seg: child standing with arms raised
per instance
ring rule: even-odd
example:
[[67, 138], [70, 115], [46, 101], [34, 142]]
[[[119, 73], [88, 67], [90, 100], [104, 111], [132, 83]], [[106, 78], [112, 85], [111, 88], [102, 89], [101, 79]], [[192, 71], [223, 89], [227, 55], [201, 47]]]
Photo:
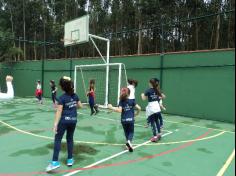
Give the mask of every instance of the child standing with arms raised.
[[138, 85], [138, 81], [137, 80], [129, 79], [128, 82], [128, 89], [130, 90], [130, 94], [129, 99], [134, 100], [135, 100], [135, 90]]
[[40, 104], [43, 104], [42, 99], [42, 94], [43, 94], [41, 82], [39, 79], [36, 84], [36, 90], [35, 94], [37, 99]]
[[46, 172], [50, 172], [60, 167], [60, 164], [58, 160], [61, 147], [61, 142], [65, 132], [67, 132], [66, 138], [67, 142], [68, 158], [67, 162], [67, 166], [72, 166], [74, 162], [73, 155], [73, 148], [74, 140], [73, 142], [74, 132], [76, 127], [77, 121], [77, 107], [81, 108], [82, 106], [78, 96], [74, 93], [74, 89], [73, 84], [70, 77], [64, 77], [60, 79], [60, 86], [62, 90], [64, 93], [59, 99], [57, 111], [55, 116], [54, 125], [53, 129], [55, 133], [54, 150], [52, 161], [48, 166], [46, 169]]
[[[126, 145], [130, 152], [134, 152], [133, 151], [132, 143], [134, 135], [134, 130], [135, 116], [137, 116], [141, 110], [141, 108], [134, 100], [130, 100], [129, 98], [130, 94], [130, 90], [127, 88], [122, 88], [121, 93], [119, 105], [118, 107], [113, 107], [112, 105], [108, 105], [108, 108], [116, 112], [121, 113], [121, 123], [123, 127], [127, 143], [126, 144]], [[135, 112], [135, 107], [137, 110], [136, 114]]]
[[87, 94], [88, 98], [91, 111], [91, 116], [93, 115], [97, 115], [95, 114], [99, 113], [98, 107], [95, 102], [95, 80], [90, 80], [89, 85], [89, 90]]

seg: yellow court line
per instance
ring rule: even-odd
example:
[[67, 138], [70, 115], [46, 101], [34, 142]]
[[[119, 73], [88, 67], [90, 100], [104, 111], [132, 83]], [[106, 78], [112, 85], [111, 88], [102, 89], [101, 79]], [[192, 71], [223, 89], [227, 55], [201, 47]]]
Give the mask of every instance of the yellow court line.
[[235, 148], [234, 150], [225, 163], [221, 169], [218, 173], [217, 176], [224, 176], [225, 173], [228, 168], [232, 162], [235, 157]]
[[[206, 137], [201, 139], [187, 140], [183, 141], [169, 142], [164, 143], [150, 144], [146, 144], [149, 146], [166, 145], [169, 145], [185, 143], [192, 142], [202, 141], [212, 139], [220, 136], [224, 134], [226, 132], [221, 132], [217, 134], [212, 136]], [[36, 134], [19, 129], [0, 120], [0, 123], [23, 134], [29, 135], [40, 138], [44, 139], [53, 140], [54, 140], [54, 138]], [[99, 142], [80, 141], [74, 141], [77, 143], [87, 144], [96, 145], [101, 145], [118, 146], [123, 146], [124, 144], [107, 143]], [[136, 145], [140, 145], [138, 144], [133, 144]], [[63, 141], [65, 141], [64, 139]]]
[[[227, 130], [221, 129], [223, 130], [214, 128], [203, 127], [205, 126], [192, 125], [180, 122], [165, 120], [164, 121], [166, 122], [176, 124], [181, 124], [187, 126], [199, 128], [212, 130], [217, 131], [224, 132], [232, 134], [236, 135], [235, 134], [235, 132]], [[43, 105], [39, 105], [42, 106], [49, 108], [47, 107], [49, 106]], [[31, 99], [26, 99], [29, 100]], [[47, 109], [50, 110], [52, 109]]]

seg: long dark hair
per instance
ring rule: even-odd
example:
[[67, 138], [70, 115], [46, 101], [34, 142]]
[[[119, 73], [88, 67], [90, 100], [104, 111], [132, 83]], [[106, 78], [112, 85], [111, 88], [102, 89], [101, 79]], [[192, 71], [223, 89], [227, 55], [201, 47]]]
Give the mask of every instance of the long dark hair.
[[61, 78], [59, 82], [59, 84], [64, 92], [65, 92], [69, 95], [73, 95], [74, 93], [74, 87], [73, 82], [72, 82], [70, 77], [67, 77], [65, 76]]
[[128, 100], [128, 98], [130, 94], [130, 90], [127, 88], [122, 88], [121, 90], [120, 101], [124, 101]]
[[133, 86], [136, 87], [138, 86], [138, 81], [133, 79], [128, 79], [128, 83], [131, 85], [135, 85]]
[[55, 81], [54, 80], [50, 80], [50, 82], [52, 86], [52, 87], [56, 86]]
[[95, 89], [95, 80], [90, 80], [89, 85], [89, 89], [90, 91]]
[[159, 81], [155, 78], [154, 78], [149, 81], [152, 86], [153, 87], [155, 91], [158, 96], [162, 96], [162, 95], [159, 85]]

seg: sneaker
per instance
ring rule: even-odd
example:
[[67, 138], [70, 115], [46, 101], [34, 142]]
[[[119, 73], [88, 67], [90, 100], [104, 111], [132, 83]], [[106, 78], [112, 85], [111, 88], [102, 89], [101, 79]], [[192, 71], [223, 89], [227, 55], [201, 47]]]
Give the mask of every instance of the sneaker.
[[98, 110], [96, 110], [95, 115], [96, 115], [101, 111]]
[[157, 136], [155, 136], [151, 138], [150, 141], [153, 142], [157, 142]]
[[68, 159], [67, 162], [67, 166], [71, 167], [71, 165], [72, 167], [74, 163], [74, 159]]
[[126, 144], [127, 147], [130, 153], [131, 151], [131, 154], [134, 150], [130, 141], [129, 140]]
[[163, 124], [161, 127], [160, 125], [160, 129], [163, 129], [164, 128]]
[[151, 142], [159, 142], [157, 141], [161, 140], [161, 135], [157, 135], [159, 136], [153, 136], [155, 137], [151, 138]]
[[60, 163], [57, 161], [53, 161], [51, 162], [50, 163], [47, 167], [46, 170], [46, 172], [50, 172], [60, 167]]

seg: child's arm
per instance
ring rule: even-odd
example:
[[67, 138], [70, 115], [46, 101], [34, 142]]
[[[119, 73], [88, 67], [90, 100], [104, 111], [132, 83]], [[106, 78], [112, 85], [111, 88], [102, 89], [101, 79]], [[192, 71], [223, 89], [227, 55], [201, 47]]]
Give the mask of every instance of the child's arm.
[[108, 106], [109, 109], [115, 112], [122, 113], [122, 107], [113, 107], [110, 103]]
[[166, 96], [163, 92], [161, 95], [162, 100], [163, 99], [167, 98], [166, 97]]
[[59, 122], [61, 118], [61, 116], [63, 109], [63, 105], [58, 105], [56, 115], [55, 116], [54, 125], [53, 129], [54, 133], [57, 133], [57, 130]]
[[164, 107], [162, 103], [160, 106], [162, 110], [166, 111], [166, 107], [165, 106]]
[[83, 108], [83, 103], [82, 105], [81, 101], [78, 101], [77, 107], [79, 108]]
[[141, 110], [141, 108], [137, 103], [135, 107], [137, 110], [135, 113], [135, 117], [138, 116]]
[[142, 92], [141, 97], [143, 101], [147, 100], [147, 96], [145, 96], [144, 92], [143, 94]]

